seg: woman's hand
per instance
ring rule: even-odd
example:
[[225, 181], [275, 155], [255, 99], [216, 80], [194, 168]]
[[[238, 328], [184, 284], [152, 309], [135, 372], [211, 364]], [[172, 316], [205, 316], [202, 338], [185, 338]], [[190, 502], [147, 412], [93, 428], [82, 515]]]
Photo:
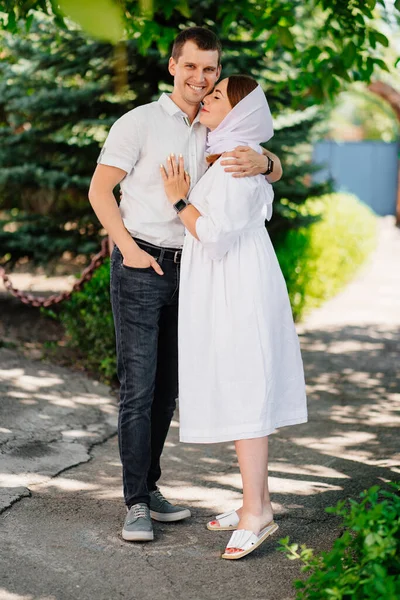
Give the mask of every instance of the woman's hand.
[[174, 154], [167, 157], [167, 169], [162, 165], [160, 165], [161, 174], [164, 182], [165, 191], [169, 201], [173, 204], [182, 198], [186, 197], [188, 193], [190, 185], [190, 177], [184, 168], [184, 160], [182, 155], [179, 156], [179, 161], [177, 162]]

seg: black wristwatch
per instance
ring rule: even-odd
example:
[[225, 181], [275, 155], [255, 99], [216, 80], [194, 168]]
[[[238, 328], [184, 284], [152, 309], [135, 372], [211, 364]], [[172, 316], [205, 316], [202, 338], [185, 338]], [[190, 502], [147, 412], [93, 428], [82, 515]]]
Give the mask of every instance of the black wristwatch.
[[261, 174], [265, 176], [270, 174], [273, 172], [274, 166], [274, 161], [267, 155], [266, 155], [268, 163], [267, 170]]
[[183, 199], [179, 199], [176, 203], [173, 204], [173, 208], [174, 208], [177, 214], [178, 214], [189, 205], [190, 205], [190, 203], [187, 199], [181, 198]]

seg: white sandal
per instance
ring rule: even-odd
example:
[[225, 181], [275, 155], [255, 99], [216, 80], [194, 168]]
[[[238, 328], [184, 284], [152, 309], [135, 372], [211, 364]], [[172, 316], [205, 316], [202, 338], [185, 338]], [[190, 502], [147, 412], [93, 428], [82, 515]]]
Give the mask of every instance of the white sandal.
[[[237, 530], [232, 534], [225, 551], [221, 556], [222, 558], [232, 560], [239, 559], [250, 553], [263, 543], [264, 541], [278, 529], [278, 525], [272, 520], [267, 526], [263, 528], [257, 536], [252, 531], [246, 530]], [[230, 548], [238, 550], [235, 552], [226, 552]]]
[[235, 530], [239, 522], [239, 516], [235, 510], [233, 510], [228, 512], [217, 515], [214, 520], [207, 523], [207, 529], [213, 531], [217, 530], [224, 531], [228, 531]]

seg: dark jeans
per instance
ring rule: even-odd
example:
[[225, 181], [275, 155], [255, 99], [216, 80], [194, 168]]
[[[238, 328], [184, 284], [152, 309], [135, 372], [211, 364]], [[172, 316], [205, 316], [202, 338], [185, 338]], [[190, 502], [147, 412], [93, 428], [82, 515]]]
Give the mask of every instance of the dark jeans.
[[[160, 459], [175, 407], [178, 389], [178, 362], [177, 339], [179, 265], [174, 260], [161, 257], [158, 261], [164, 272], [162, 277], [151, 268], [142, 269], [123, 266], [121, 252], [115, 246], [111, 261], [111, 296], [116, 336], [118, 378], [120, 382], [120, 399], [118, 428], [120, 457], [122, 461], [124, 497], [128, 507], [139, 502], [149, 503], [149, 491], [156, 490], [156, 483], [161, 476]], [[152, 248], [141, 242], [141, 247], [146, 250]]]

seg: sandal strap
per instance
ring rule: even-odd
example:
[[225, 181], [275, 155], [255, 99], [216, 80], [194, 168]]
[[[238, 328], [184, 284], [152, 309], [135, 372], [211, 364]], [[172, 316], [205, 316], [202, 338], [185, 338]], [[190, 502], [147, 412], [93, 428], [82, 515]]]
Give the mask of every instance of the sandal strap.
[[237, 548], [244, 551], [248, 549], [252, 546], [258, 541], [258, 537], [250, 530], [236, 530], [231, 536], [226, 548]]
[[225, 513], [220, 514], [215, 517], [215, 519], [219, 521], [220, 526], [224, 527], [229, 526], [236, 526], [239, 522], [239, 517], [234, 509]]

